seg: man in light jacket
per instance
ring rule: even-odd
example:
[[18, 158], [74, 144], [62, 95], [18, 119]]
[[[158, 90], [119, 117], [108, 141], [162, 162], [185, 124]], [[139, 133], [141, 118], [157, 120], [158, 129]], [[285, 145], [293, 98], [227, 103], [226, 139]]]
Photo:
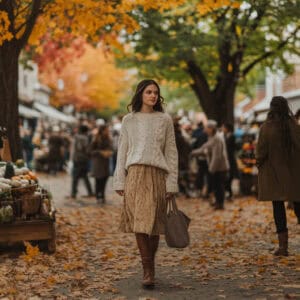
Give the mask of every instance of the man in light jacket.
[[215, 209], [224, 209], [225, 184], [227, 173], [229, 170], [229, 165], [226, 148], [225, 142], [223, 137], [217, 133], [217, 122], [213, 120], [208, 120], [205, 130], [209, 137], [208, 141], [198, 149], [193, 150], [191, 154], [193, 156], [206, 156], [208, 162], [208, 166], [211, 177], [212, 182], [212, 186], [215, 197]]

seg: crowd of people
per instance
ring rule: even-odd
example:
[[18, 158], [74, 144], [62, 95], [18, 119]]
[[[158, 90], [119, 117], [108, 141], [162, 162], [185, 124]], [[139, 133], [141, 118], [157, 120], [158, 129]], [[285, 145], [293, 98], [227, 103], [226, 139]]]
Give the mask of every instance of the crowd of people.
[[[62, 128], [56, 125], [45, 128], [42, 123], [38, 124], [34, 132], [30, 129], [20, 127], [24, 160], [29, 168], [54, 175], [62, 171], [69, 172], [72, 177], [72, 184], [70, 197], [76, 199], [79, 181], [83, 179], [88, 196], [95, 196], [100, 203], [105, 203], [105, 188], [108, 177], [113, 175], [116, 164], [118, 146], [122, 117], [106, 122], [102, 119], [94, 120], [82, 119], [76, 127]], [[216, 209], [223, 209], [225, 198], [231, 201], [234, 195], [232, 188], [232, 180], [240, 178], [240, 172], [238, 168], [237, 160], [240, 156], [243, 142], [249, 133], [257, 139], [257, 134], [253, 134], [253, 127], [240, 126], [234, 131], [233, 124], [227, 123], [218, 128], [217, 123], [211, 120], [206, 120], [196, 123], [186, 118], [175, 116], [173, 120], [176, 144], [178, 151], [178, 166], [179, 174], [178, 179], [179, 193], [188, 198], [193, 197], [199, 197], [212, 200], [214, 195], [216, 200], [213, 204]], [[210, 146], [214, 149], [211, 157], [206, 156], [206, 151], [211, 151]], [[90, 181], [90, 176], [95, 178], [94, 189]], [[212, 141], [216, 141], [211, 145]]]
[[[70, 197], [75, 199], [77, 195], [79, 181], [82, 179], [86, 187], [88, 196], [95, 196], [99, 203], [105, 203], [105, 195], [104, 191], [107, 179], [113, 172], [116, 161], [117, 147], [120, 123], [106, 124], [103, 119], [98, 119], [98, 121], [80, 120], [78, 127], [63, 129], [57, 125], [50, 127], [46, 130], [43, 126], [38, 126], [33, 135], [31, 130], [22, 128], [20, 129], [22, 142], [23, 156], [27, 166], [32, 169], [42, 172], [46, 172], [51, 175], [55, 175], [59, 172], [69, 172], [72, 178], [72, 183]], [[95, 183], [93, 188], [90, 180], [90, 176], [95, 177]]]
[[[75, 199], [77, 195], [78, 185], [81, 178], [84, 182], [88, 196], [95, 196], [99, 202], [105, 203], [105, 186], [108, 178], [113, 175], [115, 168], [121, 124], [121, 118], [117, 118], [112, 122], [106, 122], [101, 119], [94, 121], [83, 119], [75, 128], [61, 128], [57, 125], [45, 129], [41, 123], [33, 133], [30, 129], [20, 128], [24, 160], [29, 168], [54, 175], [62, 171], [69, 172], [72, 177], [72, 184], [70, 197]], [[174, 117], [173, 121], [175, 136], [179, 159], [178, 164], [179, 174], [178, 179], [179, 193], [187, 197], [202, 197], [210, 200], [214, 191], [216, 196], [215, 209], [223, 209], [225, 196], [229, 201], [233, 199], [232, 182], [234, 178], [239, 178], [239, 172], [237, 164], [237, 158], [241, 146], [236, 142], [241, 136], [241, 128], [234, 133], [233, 124], [224, 124], [221, 128], [217, 128], [217, 123], [212, 121], [194, 123], [184, 118]], [[200, 148], [209, 141], [215, 140], [220, 142], [218, 150], [214, 151], [209, 164], [204, 148]], [[95, 178], [94, 189], [90, 181], [90, 176]], [[248, 131], [243, 128], [243, 132]]]

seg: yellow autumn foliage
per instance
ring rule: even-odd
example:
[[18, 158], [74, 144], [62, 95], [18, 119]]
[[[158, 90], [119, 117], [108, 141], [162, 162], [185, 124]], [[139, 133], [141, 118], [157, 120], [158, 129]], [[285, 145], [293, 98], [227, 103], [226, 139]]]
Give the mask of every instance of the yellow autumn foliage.
[[[59, 39], [65, 32], [71, 32], [75, 36], [79, 36], [87, 38], [92, 41], [97, 42], [102, 38], [101, 29], [108, 25], [112, 32], [119, 33], [123, 28], [130, 33], [139, 28], [139, 24], [128, 14], [138, 7], [142, 7], [146, 11], [152, 9], [162, 11], [175, 8], [182, 5], [191, 2], [187, 0], [154, 0], [150, 1], [146, 0], [121, 0], [123, 1], [100, 0], [67, 0], [42, 1], [41, 12], [28, 41], [32, 45], [38, 45], [41, 38], [50, 30], [52, 34], [53, 38]], [[14, 35], [8, 30], [11, 23], [6, 12], [0, 10], [0, 46], [5, 41], [9, 41], [13, 38], [19, 39], [23, 36], [26, 26], [27, 21], [31, 12], [32, 0], [15, 0], [14, 13], [12, 22]], [[194, 4], [198, 12], [202, 15], [215, 9], [226, 6], [239, 7], [241, 1], [227, 0], [203, 0]], [[112, 42], [116, 43], [116, 39]]]
[[10, 24], [7, 13], [3, 11], [0, 11], [0, 46], [2, 45], [4, 41], [10, 41], [13, 37], [13, 36], [9, 31], [9, 26]]

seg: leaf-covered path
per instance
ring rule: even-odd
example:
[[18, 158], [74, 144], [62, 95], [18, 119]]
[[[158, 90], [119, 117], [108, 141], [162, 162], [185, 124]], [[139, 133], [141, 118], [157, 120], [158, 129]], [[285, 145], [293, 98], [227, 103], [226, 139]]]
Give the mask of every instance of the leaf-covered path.
[[96, 206], [94, 199], [83, 199], [76, 202], [62, 199], [68, 191], [69, 177], [62, 178], [45, 178], [44, 180], [53, 192], [58, 207], [57, 220], [57, 252], [53, 255], [47, 255], [28, 245], [26, 254], [22, 248], [5, 248], [0, 257], [0, 296], [9, 299], [57, 299], [300, 299], [300, 226], [296, 224], [296, 219], [292, 212], [288, 212], [290, 235], [290, 258], [274, 258], [272, 252], [277, 243], [272, 220], [270, 203], [259, 203], [254, 199], [249, 198], [237, 199], [232, 203], [227, 203], [225, 211], [214, 212], [207, 202], [200, 199], [179, 199], [179, 206], [193, 219], [190, 227], [191, 245], [186, 250], [167, 249], [163, 237], [157, 257], [157, 288], [153, 291], [145, 291], [140, 288], [141, 270], [138, 253], [133, 236], [119, 233], [118, 226], [120, 203], [113, 194], [109, 195], [109, 203], [102, 207]]

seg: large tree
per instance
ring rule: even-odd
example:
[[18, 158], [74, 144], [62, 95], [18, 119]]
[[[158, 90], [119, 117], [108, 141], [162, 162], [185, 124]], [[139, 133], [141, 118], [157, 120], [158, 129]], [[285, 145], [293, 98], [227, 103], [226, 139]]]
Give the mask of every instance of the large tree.
[[245, 0], [230, 6], [230, 1], [225, 1], [223, 6], [216, 8], [213, 2], [210, 7], [198, 1], [189, 0], [179, 8], [175, 8], [164, 12], [140, 10], [134, 14], [137, 22], [141, 24], [141, 29], [132, 34], [126, 35], [126, 41], [132, 46], [124, 56], [125, 65], [137, 66], [143, 76], [165, 78], [184, 84], [188, 83], [196, 94], [203, 109], [209, 118], [215, 119], [219, 122], [234, 122], [234, 97], [238, 85], [249, 73], [255, 67], [259, 65], [275, 67], [282, 66], [288, 67], [288, 53], [300, 54], [297, 46], [300, 31], [299, 18], [300, 11], [299, 0]]
[[8, 131], [8, 135], [11, 146], [13, 160], [21, 156], [21, 150], [18, 126], [18, 62], [21, 51], [26, 46], [28, 42], [36, 46], [38, 51], [40, 41], [45, 34], [59, 40], [66, 32], [72, 33], [74, 37], [80, 36], [94, 44], [98, 43], [100, 40], [105, 42], [114, 43], [117, 41], [118, 34], [121, 30], [125, 30], [130, 33], [139, 26], [137, 22], [128, 14], [138, 6], [143, 6], [146, 10], [150, 9], [163, 10], [183, 3], [183, 0], [175, 0], [162, 2], [158, 0], [151, 1], [141, 0], [137, 0], [133, 1], [129, 0], [67, 0], [0, 0], [0, 108], [0, 126], [6, 127]]
[[[130, 34], [140, 26], [134, 17], [141, 7], [145, 11], [153, 10], [163, 12], [168, 9], [176, 7], [190, 1], [184, 0], [171, 0], [167, 1], [157, 0], [84, 0], [0, 0], [0, 7], [0, 120], [0, 126], [7, 127], [9, 139], [11, 144], [13, 160], [21, 156], [21, 151], [18, 124], [18, 60], [22, 49], [29, 43], [37, 47], [37, 51], [41, 51], [40, 42], [47, 32], [47, 37], [51, 36], [54, 40], [61, 40], [66, 33], [70, 33], [75, 37], [81, 37], [95, 45], [100, 41], [111, 44], [117, 45], [119, 33], [125, 31]], [[236, 3], [232, 0], [202, 0], [202, 6], [205, 10], [212, 5], [214, 9], [225, 3]]]

